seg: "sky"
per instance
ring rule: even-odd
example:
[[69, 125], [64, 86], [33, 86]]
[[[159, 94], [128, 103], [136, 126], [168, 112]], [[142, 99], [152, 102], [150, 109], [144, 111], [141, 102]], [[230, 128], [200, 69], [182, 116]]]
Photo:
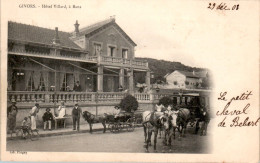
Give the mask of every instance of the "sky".
[[[217, 51], [220, 51], [226, 48], [223, 38], [229, 43], [234, 39], [238, 38], [237, 33], [227, 21], [232, 20], [233, 24], [245, 28], [242, 24], [235, 24], [240, 22], [232, 18], [236, 13], [229, 13], [228, 17], [219, 19], [227, 14], [220, 11], [212, 11], [207, 8], [209, 4], [205, 1], [161, 1], [147, 0], [140, 1], [134, 0], [130, 1], [122, 0], [105, 1], [101, 0], [93, 1], [88, 0], [82, 1], [46, 1], [26, 1], [26, 4], [35, 4], [36, 8], [29, 8], [19, 7], [21, 1], [14, 1], [14, 3], [9, 3], [8, 20], [54, 29], [55, 27], [59, 27], [59, 30], [69, 32], [73, 31], [75, 21], [78, 20], [81, 28], [103, 20], [107, 19], [111, 16], [115, 15], [117, 24], [128, 34], [137, 45], [135, 52], [135, 57], [146, 57], [180, 62], [189, 66], [208, 68], [212, 65], [212, 58], [218, 55]], [[67, 9], [55, 8], [48, 9], [40, 7], [43, 5], [71, 5], [81, 6], [81, 8]], [[233, 36], [229, 38], [225, 37], [226, 33]], [[234, 1], [232, 5], [236, 3]]]

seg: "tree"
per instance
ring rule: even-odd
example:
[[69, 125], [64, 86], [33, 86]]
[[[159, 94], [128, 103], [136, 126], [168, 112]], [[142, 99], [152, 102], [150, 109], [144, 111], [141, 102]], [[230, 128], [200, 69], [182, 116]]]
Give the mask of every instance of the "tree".
[[173, 104], [173, 102], [171, 98], [167, 96], [163, 97], [159, 100], [159, 105], [161, 105], [161, 104], [165, 106], [167, 106]]
[[202, 88], [206, 88], [206, 89], [210, 87], [209, 79], [207, 78], [203, 78], [202, 81], [201, 86]]
[[138, 102], [135, 97], [131, 95], [127, 95], [124, 99], [122, 99], [119, 105], [119, 107], [123, 110], [127, 112], [133, 112], [137, 110], [139, 105], [138, 106]]

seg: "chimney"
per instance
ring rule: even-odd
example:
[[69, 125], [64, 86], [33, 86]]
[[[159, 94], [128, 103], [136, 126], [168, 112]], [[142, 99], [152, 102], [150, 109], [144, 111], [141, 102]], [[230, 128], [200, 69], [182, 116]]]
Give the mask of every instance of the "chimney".
[[81, 24], [78, 24], [78, 20], [77, 19], [75, 25], [74, 23], [75, 29], [73, 34], [75, 38], [76, 37], [79, 35], [79, 25]]
[[110, 20], [114, 22], [115, 22], [115, 19], [116, 15], [112, 15], [114, 16], [110, 16]]
[[60, 40], [58, 34], [58, 27], [55, 27], [55, 36], [53, 40], [53, 44], [60, 44]]

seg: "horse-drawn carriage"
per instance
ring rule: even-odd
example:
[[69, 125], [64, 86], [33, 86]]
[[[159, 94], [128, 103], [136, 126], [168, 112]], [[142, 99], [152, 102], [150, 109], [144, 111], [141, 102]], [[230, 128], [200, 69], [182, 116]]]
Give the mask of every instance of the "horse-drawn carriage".
[[116, 133], [120, 132], [121, 130], [126, 129], [128, 131], [134, 131], [135, 127], [135, 120], [134, 115], [133, 113], [123, 112], [118, 113], [120, 114], [108, 116], [107, 121], [108, 127], [111, 132]]
[[113, 133], [117, 133], [125, 129], [130, 132], [130, 131], [134, 131], [135, 127], [135, 118], [134, 113], [124, 112], [126, 111], [121, 111], [117, 114], [112, 114], [104, 113], [104, 115], [96, 116], [93, 114], [87, 111], [84, 111], [83, 114], [84, 119], [89, 123], [90, 129], [90, 133], [92, 133], [92, 125], [95, 123], [102, 123], [102, 124], [104, 128], [103, 132], [105, 133], [107, 128]]

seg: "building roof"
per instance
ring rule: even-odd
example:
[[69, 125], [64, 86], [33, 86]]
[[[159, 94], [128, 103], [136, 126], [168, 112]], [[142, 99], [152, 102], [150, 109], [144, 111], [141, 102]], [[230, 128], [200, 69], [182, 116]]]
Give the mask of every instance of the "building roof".
[[175, 70], [176, 71], [177, 71], [186, 76], [186, 77], [195, 78], [202, 78], [206, 77], [206, 73], [208, 73], [203, 71], [199, 72], [191, 72], [187, 71]]
[[79, 36], [86, 35], [84, 36], [89, 37], [95, 34], [112, 25], [133, 45], [136, 46], [135, 42], [119, 27], [115, 21], [115, 18], [110, 18], [105, 20], [104, 20], [91, 25], [83, 28], [79, 29]]
[[[8, 24], [8, 39], [35, 43], [43, 44], [48, 45], [52, 45], [53, 41], [55, 37], [55, 29], [51, 29], [35, 26], [9, 21]], [[89, 37], [108, 27], [112, 25], [133, 45], [136, 46], [136, 45], [130, 37], [115, 23], [115, 19], [114, 18], [110, 18], [83, 28], [79, 29], [79, 36], [84, 36]], [[82, 50], [82, 48], [76, 44], [70, 39], [72, 35], [72, 33], [68, 32], [58, 31], [58, 35], [60, 40], [60, 46], [75, 49]]]
[[[186, 77], [195, 78], [205, 78], [207, 75], [207, 71], [193, 72], [186, 71], [180, 70], [175, 70], [174, 72], [177, 71], [182, 74], [186, 76]], [[172, 73], [168, 73], [163, 77], [165, 78], [171, 74], [173, 73], [172, 71]]]
[[[40, 27], [24, 24], [13, 22], [9, 21], [11, 22], [8, 22], [8, 39], [21, 41], [30, 42], [48, 45], [52, 45], [53, 40], [55, 37], [55, 29], [51, 29]], [[70, 33], [66, 32], [58, 31], [58, 35], [60, 40], [60, 46], [68, 48], [79, 49], [77, 50], [82, 50], [81, 48], [70, 39], [71, 35]]]

